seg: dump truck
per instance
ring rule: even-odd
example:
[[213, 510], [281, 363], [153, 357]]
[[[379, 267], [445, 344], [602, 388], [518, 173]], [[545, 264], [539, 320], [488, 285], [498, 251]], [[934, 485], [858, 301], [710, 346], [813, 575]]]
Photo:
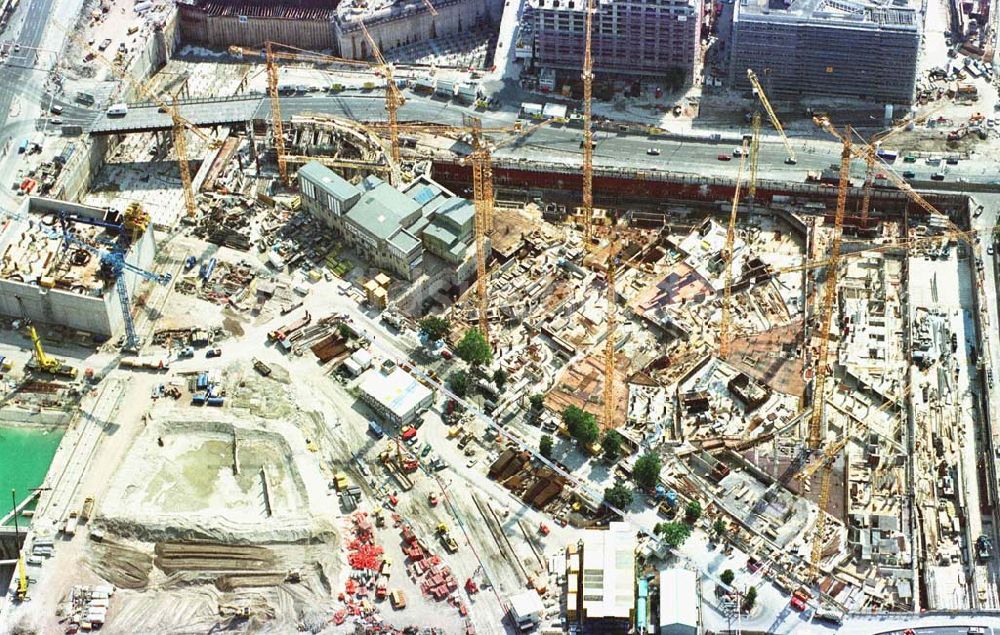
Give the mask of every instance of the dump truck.
[[87, 497], [84, 502], [82, 510], [80, 516], [80, 522], [84, 523], [88, 522], [92, 514], [95, 501], [93, 497]]
[[436, 531], [440, 539], [446, 550], [450, 553], [456, 553], [458, 550], [458, 545], [456, 540], [451, 535], [448, 526], [444, 523], [439, 523], [436, 529]]

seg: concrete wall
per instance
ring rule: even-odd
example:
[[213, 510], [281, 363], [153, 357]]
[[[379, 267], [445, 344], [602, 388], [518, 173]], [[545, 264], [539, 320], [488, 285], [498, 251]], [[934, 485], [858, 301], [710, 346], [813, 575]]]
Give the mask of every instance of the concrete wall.
[[232, 45], [251, 47], [261, 47], [268, 40], [287, 44], [310, 50], [323, 50], [337, 47], [330, 21], [323, 20], [262, 18], [251, 16], [211, 15], [201, 8], [191, 5], [179, 5], [181, 39], [186, 43], [199, 44], [216, 48], [225, 48]]
[[[450, 34], [466, 32], [478, 24], [499, 23], [503, 3], [498, 0], [431, 0], [439, 15], [433, 16], [421, 0], [412, 0], [407, 3], [394, 5], [391, 10], [365, 18], [365, 25], [382, 51], [389, 51], [393, 48]], [[341, 13], [334, 23], [334, 35], [338, 49], [343, 57], [354, 59], [368, 59], [372, 57], [370, 47], [356, 20], [362, 14]]]
[[[115, 337], [124, 331], [124, 320], [116, 288], [112, 286], [107, 288], [102, 296], [85, 295], [64, 290], [43, 288], [29, 282], [5, 279], [0, 281], [0, 314], [18, 318], [26, 318], [36, 322], [58, 325], [107, 337]], [[28, 214], [45, 214], [63, 210], [95, 218], [100, 211], [93, 208], [53, 199], [33, 198], [28, 200]], [[134, 243], [126, 256], [127, 262], [143, 269], [149, 269], [155, 255], [155, 242], [152, 231], [148, 231]], [[125, 279], [130, 298], [134, 298], [135, 292], [142, 279], [137, 274], [125, 273]]]

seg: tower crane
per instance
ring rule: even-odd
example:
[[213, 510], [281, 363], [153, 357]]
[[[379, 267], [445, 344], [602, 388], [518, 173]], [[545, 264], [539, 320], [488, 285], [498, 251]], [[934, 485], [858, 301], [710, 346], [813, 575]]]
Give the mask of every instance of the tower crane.
[[730, 352], [731, 334], [731, 320], [730, 307], [732, 292], [733, 274], [732, 270], [733, 252], [737, 215], [745, 162], [747, 157], [748, 143], [744, 138], [741, 153], [737, 179], [735, 184], [723, 255], [725, 269], [724, 282], [724, 289], [719, 332], [719, 357], [725, 361]]
[[[843, 222], [846, 204], [852, 154], [849, 126], [847, 134], [843, 139], [834, 229], [821, 312], [820, 343], [815, 362], [815, 376], [813, 390], [813, 407], [809, 423], [807, 442], [808, 449], [814, 451], [819, 449], [823, 437], [822, 430], [826, 383], [829, 375], [828, 365], [829, 343], [836, 292]], [[825, 508], [828, 504], [833, 479], [832, 460], [843, 447], [836, 443], [824, 453], [824, 469], [821, 480], [818, 515], [814, 529], [810, 561], [811, 576], [815, 578], [818, 572], [827, 518]]]
[[[290, 186], [290, 177], [288, 169], [288, 159], [286, 153], [279, 90], [279, 76], [277, 60], [323, 64], [333, 63], [348, 66], [370, 68], [371, 64], [365, 61], [342, 58], [318, 53], [272, 41], [266, 41], [263, 52], [265, 60], [269, 100], [271, 109], [272, 131], [279, 173], [283, 185]], [[240, 57], [260, 54], [257, 50], [234, 45], [229, 47], [229, 53]]]
[[890, 138], [903, 131], [910, 126], [925, 121], [948, 103], [943, 101], [918, 117], [912, 117], [887, 130], [872, 136], [869, 141], [869, 145], [877, 149], [875, 153], [869, 153], [866, 157], [866, 174], [864, 183], [863, 198], [861, 210], [861, 223], [863, 227], [867, 227], [867, 221], [870, 208], [871, 195], [875, 177], [875, 170], [877, 162], [877, 150], [879, 146]]
[[593, 143], [592, 120], [592, 87], [593, 77], [592, 40], [594, 5], [594, 0], [587, 0], [585, 15], [585, 31], [584, 58], [582, 70], [583, 92], [583, 146], [582, 177], [583, 239], [585, 251], [592, 249], [594, 240], [593, 219]]
[[852, 156], [851, 140], [848, 126], [848, 134], [843, 139], [837, 201], [834, 220], [833, 235], [827, 267], [827, 276], [820, 316], [819, 339], [819, 347], [815, 362], [815, 375], [813, 389], [813, 407], [810, 419], [807, 440], [809, 449], [814, 451], [819, 449], [823, 438], [822, 426], [826, 383], [829, 376], [828, 363], [829, 345], [836, 294], [843, 224], [850, 173], [850, 163]]
[[392, 162], [397, 166], [400, 161], [400, 149], [397, 116], [397, 111], [405, 102], [394, 80], [392, 64], [386, 61], [380, 48], [368, 30], [363, 20], [359, 20], [360, 27], [371, 48], [372, 53], [385, 75], [386, 82], [385, 97], [385, 105], [389, 126]]
[[[883, 163], [884, 171], [887, 178], [900, 190], [925, 211], [932, 216], [943, 219], [953, 233], [974, 248], [976, 243], [968, 235], [955, 225], [947, 215], [939, 211], [918, 193], [912, 187], [889, 166]], [[859, 144], [850, 143], [851, 155], [867, 162], [871, 161], [876, 163], [880, 162], [875, 148], [863, 142]], [[843, 143], [851, 135], [849, 126], [843, 134], [836, 129], [827, 117], [814, 117], [813, 121], [819, 127], [825, 130]]]
[[781, 137], [787, 153], [785, 164], [795, 164], [797, 161], [794, 151], [780, 121], [772, 107], [760, 82], [756, 75], [751, 68], [747, 72], [748, 78], [756, 94], [769, 117], [772, 124]]
[[489, 150], [481, 137], [481, 121], [477, 118], [472, 118], [473, 151], [470, 156], [473, 179], [474, 203], [475, 213], [474, 226], [476, 249], [478, 316], [479, 329], [485, 340], [489, 344], [488, 297], [487, 272], [485, 262], [485, 243], [486, 225], [492, 214], [493, 201], [491, 159]]
[[752, 116], [751, 123], [752, 130], [749, 153], [750, 157], [750, 173], [748, 183], [748, 195], [752, 202], [756, 195], [757, 179], [759, 161], [760, 143], [760, 139], [762, 120], [759, 112], [755, 111]]
[[618, 248], [617, 232], [613, 221], [609, 225], [609, 251], [606, 269], [606, 300], [607, 304], [606, 313], [606, 332], [604, 358], [603, 410], [603, 427], [607, 430], [614, 429], [615, 391], [614, 382], [616, 363], [615, 355], [616, 343], [617, 309], [616, 272], [618, 264], [617, 252]]
[[86, 41], [83, 32], [66, 28], [57, 21], [53, 20], [54, 24], [70, 38], [84, 48], [121, 80], [129, 84], [139, 96], [155, 103], [171, 117], [174, 146], [181, 178], [186, 213], [190, 217], [196, 216], [197, 210], [187, 152], [186, 130], [190, 130], [212, 148], [220, 147], [221, 142], [208, 135], [180, 114], [178, 104], [175, 97], [170, 104], [162, 99], [145, 83], [134, 77], [121, 66], [110, 61]]

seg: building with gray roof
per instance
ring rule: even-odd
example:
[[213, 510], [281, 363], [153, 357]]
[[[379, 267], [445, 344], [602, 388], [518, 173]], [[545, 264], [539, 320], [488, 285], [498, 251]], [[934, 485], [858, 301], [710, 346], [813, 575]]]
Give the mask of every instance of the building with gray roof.
[[737, 89], [750, 90], [746, 69], [752, 69], [761, 79], [765, 90], [773, 97], [844, 97], [879, 103], [910, 104], [914, 98], [923, 16], [911, 0], [739, 0], [734, 7], [730, 53], [730, 84]]
[[370, 264], [407, 280], [414, 280], [423, 270], [425, 251], [460, 270], [474, 255], [474, 207], [471, 202], [456, 195], [431, 179], [422, 176], [414, 180], [402, 191], [374, 176], [369, 176], [354, 185], [318, 162], [311, 162], [300, 168], [298, 175], [303, 207], [334, 230]]

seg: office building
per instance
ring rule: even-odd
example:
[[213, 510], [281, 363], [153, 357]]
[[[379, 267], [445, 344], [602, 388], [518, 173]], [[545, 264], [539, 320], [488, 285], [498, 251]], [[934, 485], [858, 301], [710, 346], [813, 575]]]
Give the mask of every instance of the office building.
[[[697, 0], [628, 0], [624, 1], [594, 0], [595, 8], [592, 37], [592, 52], [595, 74], [599, 76], [663, 78], [669, 69], [682, 69], [688, 82], [693, 78], [698, 57], [701, 23], [701, 2]], [[531, 0], [534, 20], [534, 63], [543, 71], [554, 70], [577, 81], [584, 57], [586, 0]]]
[[752, 69], [757, 74], [770, 97], [777, 98], [843, 97], [879, 103], [908, 104], [913, 102], [922, 25], [920, 13], [910, 0], [890, 0], [883, 2], [844, 0], [751, 0], [735, 4], [730, 51], [730, 84], [737, 89], [750, 90], [746, 69]]

